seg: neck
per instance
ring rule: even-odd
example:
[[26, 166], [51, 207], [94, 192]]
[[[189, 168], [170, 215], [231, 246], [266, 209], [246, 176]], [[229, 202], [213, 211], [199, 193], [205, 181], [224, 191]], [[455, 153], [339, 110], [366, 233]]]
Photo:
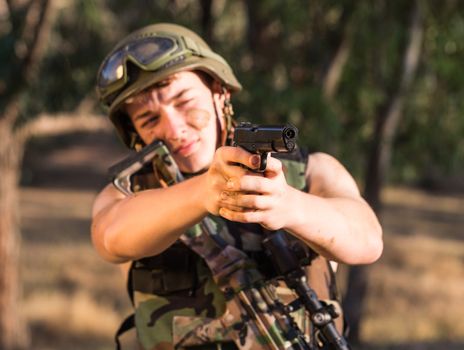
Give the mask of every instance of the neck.
[[203, 168], [205, 169], [202, 169], [198, 171], [193, 173], [183, 172], [182, 173], [182, 174], [186, 179], [191, 178], [195, 176], [200, 175], [204, 173], [209, 169], [207, 168]]

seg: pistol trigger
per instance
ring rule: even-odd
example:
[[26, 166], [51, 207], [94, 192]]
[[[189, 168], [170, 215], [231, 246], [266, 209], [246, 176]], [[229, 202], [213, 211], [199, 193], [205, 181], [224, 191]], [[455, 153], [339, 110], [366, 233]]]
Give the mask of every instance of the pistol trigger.
[[267, 164], [267, 153], [261, 153], [260, 156], [260, 165], [258, 171], [263, 172], [265, 171]]

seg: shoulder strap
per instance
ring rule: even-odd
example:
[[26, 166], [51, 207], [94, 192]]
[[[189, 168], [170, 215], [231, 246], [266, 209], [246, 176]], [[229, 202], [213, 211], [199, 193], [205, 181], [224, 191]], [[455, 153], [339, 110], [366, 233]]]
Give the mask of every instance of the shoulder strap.
[[307, 191], [306, 173], [308, 160], [308, 155], [307, 151], [301, 148], [296, 148], [293, 152], [289, 153], [274, 153], [272, 156], [281, 161], [283, 165], [285, 177], [289, 185], [300, 190]]
[[[116, 345], [116, 350], [120, 350], [121, 348], [120, 340], [120, 336], [125, 333], [131, 329], [135, 327], [135, 312], [126, 317], [119, 327], [115, 334], [114, 338]], [[128, 272], [126, 288], [132, 305], [134, 306], [134, 293], [132, 281], [133, 277], [133, 266], [134, 262], [132, 262]]]
[[127, 281], [126, 285], [126, 289], [130, 299], [132, 305], [134, 306], [134, 298], [133, 279], [133, 267], [135, 262], [133, 261], [132, 260], [131, 265], [128, 271]]
[[116, 350], [120, 350], [121, 348], [120, 340], [120, 336], [125, 333], [131, 329], [135, 327], [135, 315], [134, 313], [126, 317], [120, 326], [115, 335]]

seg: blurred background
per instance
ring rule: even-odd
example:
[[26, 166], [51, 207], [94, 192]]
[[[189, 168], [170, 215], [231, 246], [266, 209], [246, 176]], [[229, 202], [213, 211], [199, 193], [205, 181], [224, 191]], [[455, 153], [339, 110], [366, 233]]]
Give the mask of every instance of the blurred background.
[[341, 268], [338, 277], [352, 327], [351, 338], [357, 349], [464, 349], [464, 117], [464, 2], [456, 0], [428, 1], [347, 1], [145, 0], [134, 1], [114, 0], [8, 0], [0, 2], [0, 281], [0, 349], [113, 349], [113, 334], [130, 309], [124, 278], [118, 268], [102, 261], [92, 249], [89, 231], [92, 201], [107, 181], [106, 169], [127, 154], [97, 104], [94, 87], [96, 71], [104, 56], [122, 36], [143, 25], [164, 21], [186, 25], [199, 33], [230, 62], [245, 89], [233, 99], [237, 119], [266, 123], [292, 122], [300, 129], [300, 143], [315, 151], [325, 151], [339, 158], [355, 177], [367, 200], [376, 209], [384, 228], [385, 249], [382, 258], [370, 267]]

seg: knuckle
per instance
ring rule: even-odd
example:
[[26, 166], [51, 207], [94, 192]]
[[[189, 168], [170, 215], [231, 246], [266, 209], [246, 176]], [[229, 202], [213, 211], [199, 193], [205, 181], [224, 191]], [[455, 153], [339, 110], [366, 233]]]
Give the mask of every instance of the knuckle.
[[217, 194], [220, 194], [221, 193], [224, 186], [224, 180], [223, 178], [219, 176], [215, 176], [211, 181], [211, 186], [215, 192], [216, 191], [220, 193]]
[[220, 172], [221, 166], [221, 161], [217, 155], [216, 154], [213, 158], [213, 160], [209, 168], [211, 174], [212, 173]]
[[248, 204], [251, 208], [252, 207], [258, 208], [260, 204], [260, 201], [258, 196], [250, 196], [248, 200]]
[[250, 199], [246, 196], [242, 196], [239, 198], [237, 198], [237, 205], [238, 205], [244, 208], [249, 208], [251, 205]]
[[253, 176], [243, 176], [240, 180], [240, 188], [246, 189], [248, 190], [254, 188], [254, 183], [255, 181]]
[[215, 154], [217, 157], [221, 157], [224, 153], [227, 147], [219, 147], [218, 149], [217, 147]]
[[269, 193], [274, 192], [277, 188], [276, 184], [268, 180], [270, 179], [263, 179], [263, 181], [261, 183], [261, 190], [264, 192]]
[[222, 167], [224, 163], [225, 164], [228, 157], [227, 156], [227, 148], [225, 147], [221, 147], [217, 149], [214, 155], [214, 162], [217, 167]]
[[212, 177], [210, 181], [211, 185], [213, 188], [217, 188], [219, 184], [219, 178], [217, 176], [213, 176], [215, 177]]
[[250, 186], [251, 185], [253, 190], [258, 192], [262, 192], [263, 188], [262, 178], [256, 177], [252, 177]]
[[243, 177], [238, 177], [234, 179], [235, 185], [237, 190], [241, 190], [245, 188], [246, 188], [247, 178], [242, 176]]
[[238, 196], [234, 195], [230, 195], [227, 199], [228, 203], [231, 203], [229, 204], [233, 205], [238, 208], [239, 206], [240, 208], [243, 204], [243, 201]]
[[227, 213], [227, 218], [232, 221], [238, 221], [239, 216], [238, 215], [238, 214], [230, 210]]
[[247, 211], [249, 212], [244, 212], [243, 215], [243, 219], [247, 222], [253, 222], [255, 216], [255, 212], [251, 211]]
[[218, 152], [220, 149], [220, 153], [223, 159], [228, 159], [232, 157], [233, 157], [234, 151], [235, 151], [235, 147], [225, 146], [218, 148]]
[[243, 177], [245, 174], [245, 169], [241, 168], [243, 167], [235, 166], [229, 166], [226, 168], [226, 172], [228, 176], [228, 177], [232, 177], [239, 178]]

